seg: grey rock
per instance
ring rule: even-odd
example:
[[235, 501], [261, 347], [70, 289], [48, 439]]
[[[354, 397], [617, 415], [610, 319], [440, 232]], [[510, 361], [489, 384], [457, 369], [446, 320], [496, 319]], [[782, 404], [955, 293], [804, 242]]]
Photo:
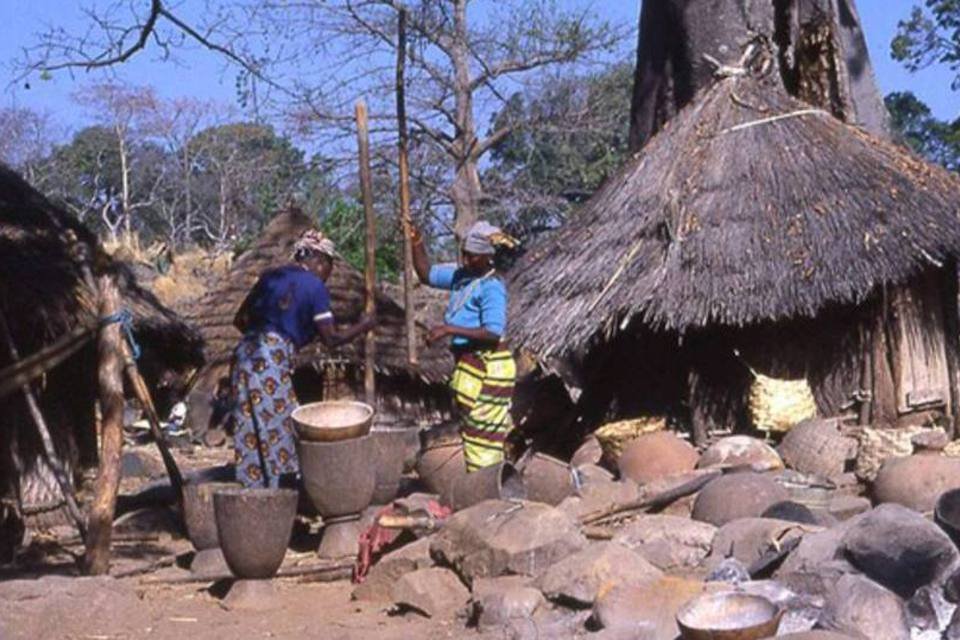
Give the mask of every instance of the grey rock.
[[841, 542], [841, 552], [848, 561], [872, 579], [895, 592], [902, 597], [909, 598], [920, 587], [946, 578], [947, 572], [957, 563], [958, 553], [950, 538], [934, 524], [910, 509], [894, 504], [883, 504], [860, 518], [845, 534]]
[[828, 504], [828, 512], [840, 521], [844, 521], [870, 510], [872, 506], [869, 499], [860, 496], [844, 495], [837, 495], [832, 498]]
[[523, 575], [508, 575], [499, 577], [487, 578], [478, 578], [473, 581], [471, 587], [472, 596], [474, 601], [479, 601], [491, 594], [507, 590], [532, 586], [534, 582], [534, 577]]
[[536, 588], [528, 587], [511, 587], [494, 591], [488, 591], [481, 600], [475, 600], [475, 612], [477, 616], [478, 629], [482, 632], [491, 630], [508, 625], [511, 621], [529, 619], [533, 616], [537, 609], [546, 603], [542, 593]]
[[571, 496], [565, 499], [557, 507], [576, 519], [592, 513], [597, 513], [616, 506], [631, 503], [639, 498], [639, 486], [631, 480], [623, 480], [617, 481], [598, 478], [584, 483], [578, 491], [576, 496]]
[[404, 575], [417, 570], [431, 567], [433, 563], [430, 553], [430, 539], [422, 538], [386, 554], [371, 568], [363, 582], [354, 589], [352, 596], [355, 600], [373, 602], [391, 602], [393, 598], [392, 592], [395, 582]]
[[710, 571], [705, 578], [707, 582], [722, 582], [736, 585], [743, 582], [749, 581], [750, 575], [745, 565], [735, 558], [726, 558]]
[[593, 609], [593, 620], [604, 629], [623, 630], [640, 630], [654, 638], [675, 638], [679, 632], [676, 622], [676, 614], [680, 607], [693, 598], [703, 593], [710, 593], [726, 587], [706, 584], [699, 581], [665, 576], [656, 581], [649, 583], [620, 585], [606, 591], [598, 597]]
[[536, 584], [548, 598], [577, 607], [591, 607], [601, 589], [607, 589], [618, 584], [634, 584], [654, 581], [662, 576], [662, 572], [644, 559], [641, 555], [614, 542], [600, 542], [551, 565], [538, 580]]
[[613, 541], [637, 552], [653, 565], [665, 571], [695, 567], [701, 564], [710, 552], [717, 528], [712, 525], [676, 516], [664, 515], [644, 515], [629, 523], [620, 529]]
[[902, 600], [894, 593], [864, 576], [854, 575], [845, 575], [836, 582], [826, 602], [820, 624], [824, 628], [876, 640], [909, 640], [910, 633]]
[[726, 558], [733, 557], [748, 567], [762, 558], [769, 552], [788, 541], [820, 530], [820, 528], [781, 520], [751, 517], [732, 521], [719, 528], [713, 540], [711, 553], [704, 565], [711, 570]]
[[446, 565], [453, 567], [468, 584], [480, 577], [494, 577], [508, 574], [539, 575], [545, 568], [585, 547], [587, 542], [574, 519], [559, 509], [540, 503], [527, 502], [515, 503], [491, 500], [457, 512], [447, 520], [442, 530], [434, 536], [431, 545], [431, 555]]
[[394, 602], [401, 606], [411, 608], [431, 618], [452, 619], [458, 616], [464, 609], [470, 599], [470, 593], [454, 573], [446, 569], [433, 567], [419, 570], [403, 575], [394, 585], [392, 593]]

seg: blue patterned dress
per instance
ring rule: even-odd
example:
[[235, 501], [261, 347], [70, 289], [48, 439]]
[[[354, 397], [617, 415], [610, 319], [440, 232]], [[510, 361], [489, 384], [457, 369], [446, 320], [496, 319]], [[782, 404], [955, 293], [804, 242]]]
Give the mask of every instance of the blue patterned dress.
[[233, 403], [235, 463], [238, 481], [248, 487], [274, 487], [294, 481], [299, 472], [292, 413], [298, 404], [292, 381], [296, 351], [316, 337], [318, 323], [333, 322], [329, 294], [322, 280], [300, 266], [287, 266], [265, 272], [245, 300], [240, 312], [247, 330], [234, 352], [231, 380]]

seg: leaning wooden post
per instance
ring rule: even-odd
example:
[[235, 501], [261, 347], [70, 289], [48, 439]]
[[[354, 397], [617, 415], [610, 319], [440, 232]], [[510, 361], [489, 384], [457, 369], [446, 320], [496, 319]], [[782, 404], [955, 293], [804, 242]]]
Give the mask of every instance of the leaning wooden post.
[[[376, 225], [373, 206], [372, 185], [369, 150], [368, 115], [365, 103], [361, 100], [356, 103], [357, 134], [358, 138], [361, 187], [366, 230], [365, 239], [365, 313], [369, 316], [375, 315], [376, 264], [375, 259]], [[366, 402], [373, 406], [376, 400], [375, 389], [375, 334], [372, 330], [366, 333], [364, 346], [365, 362], [364, 389]]]
[[[120, 463], [123, 440], [123, 423], [124, 401], [123, 378], [124, 362], [121, 324], [111, 323], [100, 327], [98, 346], [98, 377], [101, 418], [101, 439], [99, 467], [95, 484], [95, 495], [89, 511], [84, 568], [86, 573], [94, 575], [104, 574], [109, 571], [110, 553], [113, 520], [120, 479]], [[115, 282], [111, 276], [105, 275], [99, 278], [100, 305], [99, 318], [113, 317], [119, 307], [119, 293]]]
[[406, 26], [406, 9], [400, 9], [398, 16], [398, 39], [396, 69], [396, 86], [398, 135], [400, 215], [403, 239], [404, 288], [403, 293], [407, 342], [407, 359], [409, 364], [414, 367], [418, 364], [414, 302], [413, 297], [413, 259], [411, 233], [408, 149], [408, 133], [405, 109], [405, 82]]
[[[65, 500], [68, 512], [79, 532], [81, 539], [86, 538], [86, 527], [83, 516], [77, 503], [72, 483], [64, 467], [58, 458], [51, 434], [40, 408], [39, 402], [29, 383], [24, 383], [21, 388], [30, 413], [36, 427], [42, 443], [46, 459], [52, 471]], [[20, 362], [20, 354], [8, 325], [4, 314], [0, 311], [0, 331], [6, 344], [13, 364]]]

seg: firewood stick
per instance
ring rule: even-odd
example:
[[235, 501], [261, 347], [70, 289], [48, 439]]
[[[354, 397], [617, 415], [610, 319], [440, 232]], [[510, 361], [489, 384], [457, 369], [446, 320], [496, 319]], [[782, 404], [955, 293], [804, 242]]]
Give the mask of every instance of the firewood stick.
[[380, 527], [388, 529], [418, 529], [433, 530], [439, 527], [439, 523], [434, 517], [427, 515], [382, 515], [377, 519], [377, 523]]
[[[65, 499], [68, 512], [80, 535], [81, 539], [86, 536], [86, 528], [83, 516], [77, 503], [72, 483], [67, 474], [57, 455], [50, 432], [35, 395], [29, 384], [25, 383], [21, 388], [28, 406], [29, 411], [40, 436], [45, 457], [53, 472], [56, 481]], [[20, 361], [20, 355], [4, 314], [0, 312], [0, 330], [6, 343], [11, 359], [14, 363]]]
[[[356, 105], [357, 134], [359, 151], [359, 168], [365, 224], [365, 313], [369, 316], [375, 315], [376, 264], [375, 255], [376, 233], [376, 224], [373, 203], [373, 194], [369, 150], [368, 114], [366, 105], [361, 99]], [[375, 389], [375, 332], [371, 330], [365, 335], [364, 350], [365, 361], [364, 370], [364, 388], [366, 402], [373, 406], [376, 400]]]
[[[84, 566], [85, 572], [92, 575], [106, 574], [109, 570], [112, 527], [120, 478], [120, 462], [123, 439], [123, 420], [124, 404], [123, 381], [123, 335], [119, 324], [113, 323], [101, 327], [98, 348], [99, 371], [98, 376], [101, 413], [101, 437], [100, 462], [95, 484], [95, 495], [89, 511]], [[116, 283], [110, 275], [103, 275], [100, 280], [100, 317], [108, 317], [116, 313], [119, 306], [119, 294]]]
[[[334, 564], [282, 567], [274, 577], [279, 578], [302, 577], [322, 575], [333, 576], [333, 579], [341, 579], [349, 576], [354, 566], [354, 559], [338, 562]], [[199, 575], [192, 574], [161, 578], [150, 578], [144, 579], [139, 583], [148, 585], [155, 584], [184, 584], [202, 582], [212, 582], [235, 578], [230, 572], [217, 574]]]
[[698, 475], [690, 480], [654, 495], [643, 495], [638, 499], [584, 515], [580, 519], [581, 525], [591, 525], [613, 516], [630, 511], [647, 510], [665, 506], [678, 499], [697, 492], [712, 480], [721, 475], [722, 470], [716, 469]]
[[413, 254], [411, 238], [411, 230], [408, 149], [408, 132], [406, 116], [405, 93], [406, 19], [406, 9], [400, 9], [398, 13], [398, 37], [396, 71], [396, 96], [397, 108], [400, 215], [403, 239], [403, 256], [404, 270], [403, 287], [407, 344], [407, 358], [410, 366], [416, 367], [418, 362], [415, 315], [413, 296]]

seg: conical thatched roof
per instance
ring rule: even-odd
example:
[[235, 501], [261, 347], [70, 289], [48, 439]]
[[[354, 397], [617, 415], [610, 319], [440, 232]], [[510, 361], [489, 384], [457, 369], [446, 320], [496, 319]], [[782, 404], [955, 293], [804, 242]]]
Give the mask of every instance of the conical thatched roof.
[[617, 332], [635, 318], [650, 327], [683, 331], [711, 325], [741, 326], [761, 321], [815, 315], [828, 304], [860, 302], [881, 284], [898, 282], [960, 250], [960, 179], [789, 96], [774, 78], [743, 77], [720, 80], [678, 115], [594, 195], [558, 232], [526, 255], [511, 272], [511, 328], [516, 340], [543, 358], [583, 353], [592, 339]]
[[[223, 282], [196, 300], [184, 305], [182, 311], [187, 320], [199, 329], [204, 338], [207, 361], [211, 366], [228, 362], [240, 336], [232, 323], [236, 311], [262, 272], [267, 269], [289, 263], [293, 244], [303, 230], [315, 225], [310, 218], [297, 209], [278, 214], [265, 229], [253, 247], [236, 260]], [[421, 336], [418, 346], [420, 365], [417, 370], [410, 369], [406, 359], [406, 334], [403, 308], [384, 293], [378, 293], [377, 300], [376, 359], [378, 370], [391, 375], [406, 374], [434, 383], [443, 383], [452, 367], [452, 359], [443, 345], [426, 346]], [[327, 284], [331, 295], [334, 314], [338, 321], [347, 322], [356, 320], [364, 307], [364, 283], [362, 274], [348, 264], [338, 260]], [[332, 351], [315, 342], [301, 350], [299, 357], [301, 362], [325, 363], [345, 360], [360, 365], [363, 361], [363, 340], [359, 339]]]

